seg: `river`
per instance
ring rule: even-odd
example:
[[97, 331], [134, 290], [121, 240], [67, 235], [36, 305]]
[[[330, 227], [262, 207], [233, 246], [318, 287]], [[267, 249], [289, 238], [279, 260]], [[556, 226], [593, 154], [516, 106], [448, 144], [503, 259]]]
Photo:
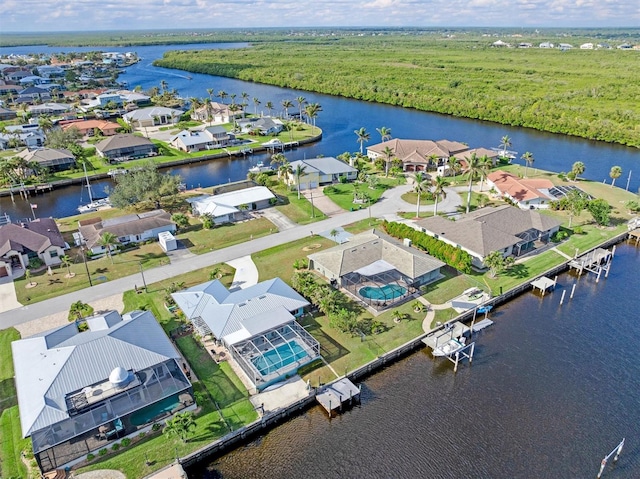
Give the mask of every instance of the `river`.
[[[168, 50], [183, 49], [235, 48], [246, 44], [188, 44], [163, 46], [69, 48], [32, 46], [0, 49], [0, 54], [50, 53], [82, 50], [125, 51], [136, 51], [142, 60], [125, 71], [118, 80], [126, 81], [130, 88], [140, 85], [144, 89], [159, 85], [163, 79], [184, 98], [208, 96], [206, 89], [212, 88], [216, 93], [221, 90], [240, 96], [243, 91], [249, 94], [248, 112], [254, 113], [253, 97], [258, 98], [261, 104], [257, 111], [266, 113], [264, 104], [270, 100], [278, 109], [284, 99], [294, 100], [300, 96], [323, 106], [316, 123], [323, 129], [323, 141], [285, 153], [290, 161], [322, 155], [335, 156], [346, 151], [354, 152], [359, 148], [354, 131], [364, 126], [371, 135], [370, 145], [380, 141], [376, 128], [387, 126], [395, 138], [444, 139], [462, 141], [473, 147], [497, 147], [504, 135], [510, 136], [519, 158], [525, 151], [531, 152], [535, 160], [533, 167], [554, 171], [569, 171], [574, 161], [583, 161], [587, 167], [583, 177], [597, 181], [610, 181], [609, 172], [612, 165], [621, 165], [623, 172], [616, 185], [625, 187], [631, 171], [630, 192], [640, 189], [640, 150], [632, 148], [473, 120], [463, 119], [391, 106], [252, 83], [226, 78], [154, 67], [151, 63]], [[181, 176], [188, 187], [211, 185], [244, 179], [249, 167], [261, 160], [268, 160], [267, 154], [234, 160], [222, 159], [175, 168], [171, 171]], [[87, 201], [86, 191], [82, 199], [83, 186], [77, 185], [44, 194], [30, 200], [38, 205], [38, 216], [64, 217], [75, 214], [80, 201]], [[10, 197], [0, 198], [0, 212], [7, 212], [15, 219], [30, 217], [29, 202], [18, 199], [12, 204]], [[113, 186], [110, 180], [92, 182], [92, 189], [99, 197], [108, 186]]]
[[[627, 440], [618, 464], [603, 475], [605, 479], [640, 477], [640, 370], [636, 353], [640, 334], [640, 286], [638, 282], [640, 247], [619, 245], [609, 277], [596, 284], [594, 276], [560, 275], [558, 290], [543, 297], [529, 292], [495, 310], [490, 316], [496, 324], [478, 334], [473, 365], [463, 364], [455, 375], [452, 364], [442, 358], [434, 359], [425, 348], [363, 381], [362, 404], [330, 421], [319, 405], [222, 457], [188, 471], [190, 479], [327, 478], [507, 478], [595, 478], [602, 460], [623, 438]], [[560, 296], [577, 281], [575, 297], [559, 306]]]

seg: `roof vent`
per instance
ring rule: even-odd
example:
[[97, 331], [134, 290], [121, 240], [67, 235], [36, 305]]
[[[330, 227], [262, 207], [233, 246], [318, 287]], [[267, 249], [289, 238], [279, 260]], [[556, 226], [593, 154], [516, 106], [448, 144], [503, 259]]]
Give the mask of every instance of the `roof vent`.
[[133, 375], [131, 374], [125, 369], [121, 367], [117, 367], [109, 374], [109, 381], [113, 386], [115, 388], [123, 388], [133, 379]]

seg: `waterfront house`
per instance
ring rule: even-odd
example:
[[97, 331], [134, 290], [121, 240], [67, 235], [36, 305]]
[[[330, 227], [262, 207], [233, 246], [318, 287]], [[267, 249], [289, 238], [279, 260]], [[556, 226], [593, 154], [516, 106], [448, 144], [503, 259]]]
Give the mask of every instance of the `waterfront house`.
[[386, 156], [384, 152], [386, 148], [390, 149], [392, 153], [391, 160], [397, 159], [401, 161], [403, 166], [403, 171], [408, 172], [433, 170], [446, 164], [446, 163], [451, 156], [468, 151], [469, 147], [463, 143], [446, 140], [437, 140], [439, 141], [425, 140], [393, 139], [367, 147], [367, 156], [373, 161], [380, 159], [387, 160]]
[[376, 308], [386, 308], [407, 300], [422, 286], [442, 278], [440, 270], [446, 264], [429, 255], [397, 240], [377, 230], [373, 229], [353, 236], [346, 242], [323, 251], [309, 255], [309, 269], [318, 272], [334, 284], [341, 286], [357, 298]]
[[51, 100], [51, 93], [46, 89], [42, 87], [35, 86], [31, 86], [21, 90], [18, 94], [16, 99], [18, 102], [25, 103], [23, 102], [30, 103], [43, 102]]
[[0, 120], [11, 120], [16, 118], [17, 117], [17, 113], [13, 110], [7, 109], [3, 107], [0, 107]]
[[64, 255], [66, 244], [53, 218], [41, 218], [26, 223], [14, 224], [10, 223], [0, 226], [0, 277], [7, 276], [15, 276], [17, 272], [23, 272], [28, 266], [31, 259], [39, 258], [45, 266], [55, 266], [61, 263], [60, 257]]
[[26, 124], [24, 125], [9, 125], [5, 126], [6, 133], [0, 133], [0, 149], [7, 149], [13, 139], [20, 146], [25, 146], [28, 148], [38, 148], [43, 147], [46, 139], [43, 131], [38, 124]]
[[[286, 180], [289, 185], [297, 187], [298, 181], [300, 182], [300, 189], [315, 188], [319, 186], [339, 182], [343, 178], [347, 181], [352, 181], [357, 179], [358, 172], [357, 169], [333, 157], [322, 157], [313, 159], [297, 160], [290, 163], [293, 173], [288, 176]], [[305, 169], [303, 175], [298, 179], [295, 172], [299, 165]]]
[[95, 145], [97, 151], [100, 156], [107, 159], [111, 162], [123, 161], [147, 157], [157, 155], [158, 151], [158, 147], [153, 142], [146, 138], [137, 136], [130, 134], [118, 134], [104, 139]]
[[32, 116], [36, 117], [42, 115], [63, 115], [71, 110], [71, 105], [50, 102], [50, 103], [39, 104], [37, 105], [32, 105], [28, 107], [28, 111]]
[[459, 248], [469, 253], [472, 257], [472, 265], [477, 269], [485, 269], [484, 260], [491, 252], [498, 251], [505, 257], [510, 256], [518, 257], [545, 246], [549, 243], [550, 239], [559, 229], [561, 222], [553, 217], [543, 214], [536, 210], [522, 210], [513, 206], [505, 205], [498, 207], [482, 208], [467, 214], [462, 215], [454, 221], [440, 216], [435, 216], [417, 221], [416, 225], [424, 232], [444, 242]]
[[88, 453], [94, 454], [119, 438], [136, 435], [147, 424], [188, 407], [195, 407], [192, 387], [184, 371], [184, 361], [150, 311], [134, 311], [121, 316], [115, 310], [84, 319], [87, 331], [80, 332], [75, 321], [68, 325], [13, 342], [12, 349], [22, 437], [30, 437], [36, 462], [43, 472], [64, 468], [84, 459]]
[[191, 118], [192, 120], [204, 122], [210, 124], [224, 124], [232, 122], [233, 119], [241, 115], [241, 111], [233, 112], [230, 110], [228, 105], [216, 102], [210, 102], [209, 104], [201, 106], [191, 113]]
[[218, 280], [211, 281], [171, 294], [175, 302], [202, 337], [212, 337], [228, 351], [230, 357], [256, 388], [260, 390], [293, 374], [301, 367], [320, 357], [319, 344], [296, 320], [310, 303], [278, 277], [241, 289], [229, 290]]
[[170, 140], [170, 145], [177, 149], [187, 152], [193, 152], [221, 148], [228, 145], [231, 137], [225, 128], [221, 126], [210, 126], [201, 129], [187, 130], [181, 131]]
[[141, 213], [137, 213], [104, 220], [99, 217], [80, 221], [79, 226], [80, 240], [93, 254], [105, 253], [107, 249], [99, 244], [100, 236], [107, 231], [118, 237], [118, 242], [123, 245], [151, 240], [157, 240], [160, 233], [165, 232], [175, 233], [177, 226], [171, 219], [171, 215], [162, 209]]
[[283, 130], [284, 126], [280, 119], [266, 116], [268, 117], [250, 118], [237, 121], [239, 127], [243, 133], [256, 133], [263, 136], [270, 135], [275, 135], [279, 133]]
[[557, 198], [549, 192], [554, 186], [550, 180], [541, 178], [537, 179], [521, 178], [504, 171], [498, 170], [490, 173], [487, 177], [487, 183], [490, 188], [494, 188], [501, 197], [514, 203], [521, 209], [543, 208], [548, 208], [550, 202]]
[[36, 162], [40, 167], [45, 168], [52, 172], [57, 172], [67, 170], [75, 166], [76, 162], [74, 155], [68, 150], [64, 149], [42, 148], [31, 150], [27, 148], [16, 155], [18, 157], [24, 159], [27, 163]]
[[186, 199], [191, 205], [193, 214], [197, 216], [205, 215], [210, 215], [215, 223], [219, 224], [232, 222], [239, 218], [244, 218], [243, 210], [256, 210], [265, 208], [270, 206], [276, 197], [267, 187], [261, 186], [253, 186], [218, 194], [210, 195], [204, 195]]
[[102, 120], [80, 120], [76, 121], [61, 122], [60, 127], [65, 131], [74, 128], [84, 137], [90, 137], [94, 136], [97, 130], [102, 136], [112, 136], [116, 134], [118, 129], [122, 127], [118, 123]]
[[165, 125], [177, 124], [184, 111], [170, 108], [154, 106], [135, 110], [123, 115], [123, 119], [131, 125], [135, 127], [141, 128]]

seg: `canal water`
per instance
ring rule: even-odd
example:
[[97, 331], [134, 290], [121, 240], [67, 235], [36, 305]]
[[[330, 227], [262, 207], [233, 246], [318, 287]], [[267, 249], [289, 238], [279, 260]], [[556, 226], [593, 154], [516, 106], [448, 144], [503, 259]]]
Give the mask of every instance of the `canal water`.
[[[594, 276], [560, 275], [558, 290], [543, 297], [529, 292], [495, 310], [490, 316], [496, 324], [478, 334], [473, 365], [463, 364], [455, 375], [452, 364], [443, 358], [435, 359], [424, 349], [364, 380], [362, 404], [330, 421], [319, 405], [240, 448], [188, 471], [190, 479], [327, 478], [533, 478], [595, 478], [602, 459], [625, 437], [626, 443], [617, 466], [606, 469], [605, 479], [640, 477], [640, 370], [637, 352], [640, 334], [640, 247], [619, 245], [610, 276], [596, 284]], [[569, 290], [577, 282], [575, 297], [559, 306], [562, 290]]]
[[[346, 151], [353, 152], [359, 148], [354, 131], [364, 126], [371, 135], [370, 145], [381, 141], [375, 128], [390, 127], [394, 138], [445, 139], [461, 141], [473, 147], [498, 147], [503, 135], [510, 136], [518, 158], [526, 151], [532, 152], [535, 160], [533, 167], [556, 171], [569, 171], [574, 161], [583, 161], [586, 166], [584, 177], [597, 181], [610, 181], [608, 174], [612, 165], [622, 166], [623, 174], [616, 184], [625, 188], [630, 171], [629, 191], [637, 191], [640, 186], [640, 150], [631, 148], [474, 120], [462, 119], [397, 107], [246, 82], [238, 80], [154, 67], [151, 63], [168, 50], [189, 49], [234, 48], [246, 44], [190, 44], [115, 48], [111, 47], [76, 48], [46, 47], [16, 47], [9, 49], [0, 49], [0, 54], [37, 52], [50, 53], [75, 50], [136, 51], [143, 60], [127, 69], [119, 78], [133, 88], [139, 84], [144, 90], [158, 85], [164, 80], [184, 98], [208, 96], [207, 89], [236, 94], [238, 100], [242, 91], [249, 94], [247, 112], [254, 113], [253, 98], [258, 98], [261, 103], [256, 112], [267, 114], [264, 104], [270, 100], [276, 108], [272, 113], [282, 114], [281, 103], [284, 99], [294, 100], [300, 96], [323, 106], [316, 123], [323, 131], [323, 141], [285, 152], [290, 161], [318, 156], [336, 156]], [[269, 161], [269, 155], [261, 154], [232, 160], [220, 159], [171, 169], [173, 173], [180, 175], [188, 187], [206, 186], [244, 179], [249, 168], [259, 161]], [[40, 195], [29, 200], [38, 204], [37, 215], [60, 217], [76, 214], [76, 208], [82, 201], [87, 202], [86, 188], [76, 185]], [[29, 202], [18, 199], [14, 203], [8, 197], [0, 199], [0, 212], [7, 212], [15, 219], [30, 217]], [[92, 190], [96, 196], [102, 196], [106, 187], [114, 186], [110, 180], [92, 182]], [[290, 113], [297, 108], [296, 101]]]

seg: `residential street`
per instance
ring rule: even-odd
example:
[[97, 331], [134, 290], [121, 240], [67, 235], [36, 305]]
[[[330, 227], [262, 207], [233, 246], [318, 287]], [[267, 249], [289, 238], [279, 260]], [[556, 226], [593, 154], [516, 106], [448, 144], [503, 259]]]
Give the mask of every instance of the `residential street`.
[[[188, 255], [175, 262], [144, 271], [144, 282], [150, 284], [217, 263], [226, 263], [262, 250], [311, 235], [313, 231], [317, 232], [334, 229], [368, 217], [369, 213], [368, 208], [357, 211], [341, 213], [322, 221], [302, 226], [298, 225], [271, 235], [201, 255]], [[71, 304], [79, 300], [88, 303], [111, 296], [117, 293], [144, 286], [141, 273], [95, 285], [91, 287], [44, 301], [10, 310], [0, 313], [0, 330], [59, 312], [68, 310]], [[386, 192], [377, 204], [371, 205], [371, 217], [393, 219], [398, 211], [413, 211], [416, 207], [403, 201], [401, 195], [412, 189], [412, 185], [402, 185]], [[455, 212], [461, 200], [454, 190], [447, 190], [447, 198], [439, 203], [438, 208], [439, 212]]]

